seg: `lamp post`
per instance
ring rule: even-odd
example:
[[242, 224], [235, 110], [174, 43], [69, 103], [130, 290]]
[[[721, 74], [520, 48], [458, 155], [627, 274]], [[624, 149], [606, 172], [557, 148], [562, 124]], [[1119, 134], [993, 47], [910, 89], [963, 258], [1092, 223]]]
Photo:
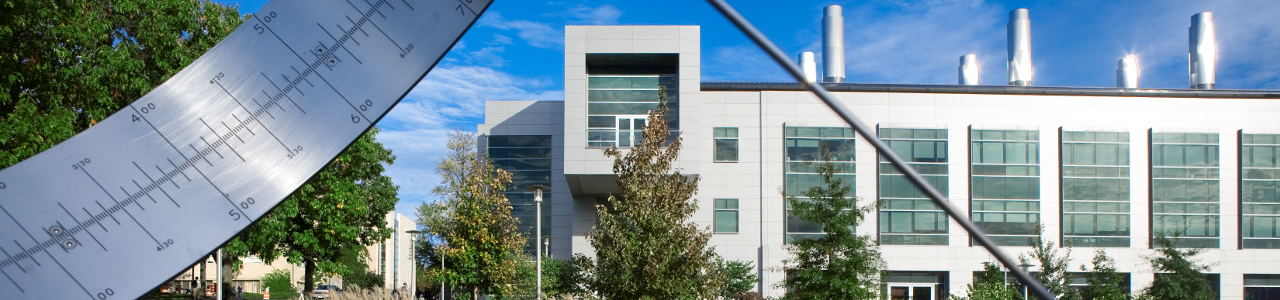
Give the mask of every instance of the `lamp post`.
[[542, 247], [538, 247], [537, 241], [541, 239], [541, 205], [543, 192], [550, 190], [550, 187], [539, 185], [533, 185], [526, 189], [534, 192], [534, 198], [536, 214], [535, 240], [536, 264], [536, 299], [541, 300], [542, 282], [541, 283], [542, 271]]
[[421, 261], [417, 261], [416, 252], [417, 243], [416, 242], [420, 234], [425, 233], [424, 231], [414, 230], [405, 231], [405, 233], [414, 234], [411, 238], [412, 244], [411, 251], [412, 259], [417, 262], [415, 265], [416, 266], [412, 271], [414, 275], [412, 277], [411, 283], [414, 283], [411, 288], [413, 299], [417, 300], [417, 291], [416, 287], [417, 279], [417, 267], [422, 267]]
[[[1036, 265], [1028, 263], [1023, 263], [1019, 265], [1019, 266], [1023, 268], [1023, 270], [1029, 273], [1029, 268], [1036, 266]], [[1028, 284], [1024, 283], [1022, 285], [1024, 289], [1024, 300], [1028, 299], [1027, 289], [1027, 285]]]

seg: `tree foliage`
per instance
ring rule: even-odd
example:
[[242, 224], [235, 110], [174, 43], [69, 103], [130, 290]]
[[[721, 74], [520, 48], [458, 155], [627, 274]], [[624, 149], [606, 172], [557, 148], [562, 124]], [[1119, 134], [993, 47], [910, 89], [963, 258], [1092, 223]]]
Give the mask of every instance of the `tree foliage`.
[[304, 266], [304, 289], [309, 291], [314, 288], [315, 273], [353, 274], [365, 270], [352, 270], [349, 264], [343, 264], [340, 259], [352, 251], [363, 253], [365, 247], [389, 238], [393, 232], [387, 225], [386, 214], [394, 209], [398, 189], [387, 176], [383, 175], [384, 165], [394, 163], [395, 157], [376, 140], [377, 128], [373, 128], [364, 134], [270, 212], [225, 245], [225, 251], [235, 256], [256, 255], [268, 263], [281, 257], [292, 263]]
[[1114, 259], [1106, 255], [1105, 250], [1097, 249], [1092, 260], [1092, 269], [1086, 267], [1082, 265], [1081, 270], [1087, 272], [1087, 280], [1088, 286], [1084, 289], [1083, 298], [1087, 300], [1125, 300], [1129, 299], [1127, 287], [1122, 285], [1125, 279], [1123, 275], [1117, 271]]
[[221, 5], [205, 0], [127, 0], [119, 1], [56, 0], [52, 1], [0, 1], [0, 138], [0, 169], [6, 168], [49, 148], [92, 126], [142, 96], [199, 57], [241, 24], [242, 20], [236, 8]]
[[1081, 300], [1081, 295], [1074, 289], [1069, 286], [1074, 277], [1070, 272], [1071, 247], [1066, 247], [1062, 256], [1058, 256], [1058, 249], [1053, 241], [1043, 237], [1043, 227], [1038, 224], [1038, 234], [1036, 238], [1028, 240], [1028, 246], [1033, 247], [1030, 253], [1020, 254], [1018, 258], [1022, 265], [1038, 265], [1039, 272], [1032, 272], [1031, 276], [1041, 283], [1060, 300]]
[[1143, 290], [1143, 297], [1158, 300], [1174, 299], [1185, 300], [1201, 300], [1216, 299], [1217, 296], [1213, 290], [1210, 283], [1203, 273], [1209, 270], [1209, 266], [1197, 263], [1194, 257], [1204, 252], [1203, 248], [1194, 248], [1183, 250], [1178, 249], [1180, 233], [1175, 233], [1173, 238], [1158, 232], [1154, 240], [1155, 248], [1155, 253], [1144, 257], [1150, 264], [1157, 275], [1152, 284]]
[[493, 167], [487, 158], [478, 154], [475, 133], [456, 131], [451, 134], [447, 146], [450, 151], [437, 165], [437, 170], [443, 182], [432, 191], [443, 197], [441, 201], [419, 207], [419, 218], [427, 225], [429, 233], [440, 238], [441, 242], [433, 253], [444, 259], [445, 267], [428, 270], [430, 276], [445, 281], [450, 285], [469, 290], [477, 300], [480, 293], [501, 296], [518, 292], [516, 284], [519, 264], [522, 259], [521, 253], [526, 241], [517, 228], [517, 219], [512, 216], [512, 206], [504, 194], [506, 186], [511, 182], [511, 173]]
[[[881, 291], [880, 270], [885, 267], [885, 263], [872, 236], [855, 234], [854, 230], [877, 205], [857, 207], [857, 199], [849, 196], [851, 183], [847, 183], [835, 174], [839, 168], [830, 162], [812, 163], [823, 182], [802, 193], [807, 199], [802, 199], [792, 196], [786, 198], [792, 214], [803, 220], [820, 226], [825, 233], [822, 237], [793, 240], [788, 248], [792, 256], [784, 261], [787, 276], [781, 287], [789, 287], [789, 292], [783, 299], [875, 299], [880, 297]], [[832, 154], [824, 147], [821, 160], [829, 161]]]
[[956, 300], [999, 300], [1022, 299], [1022, 294], [1015, 288], [1009, 285], [1004, 272], [996, 262], [983, 262], [984, 270], [975, 275], [974, 282], [966, 286], [966, 295], [953, 295], [952, 298]]
[[678, 299], [713, 298], [719, 295], [720, 280], [713, 275], [716, 254], [706, 245], [711, 236], [710, 228], [701, 228], [688, 220], [697, 209], [696, 201], [691, 198], [697, 190], [699, 177], [686, 177], [672, 166], [682, 148], [682, 138], [677, 136], [663, 149], [668, 137], [667, 112], [667, 100], [664, 90], [659, 93], [660, 103], [658, 109], [649, 112], [643, 138], [626, 152], [614, 147], [604, 150], [605, 155], [614, 158], [613, 171], [618, 177], [619, 194], [609, 196], [605, 205], [597, 205], [598, 221], [592, 231], [587, 234], [587, 239], [596, 251], [595, 289], [604, 299]]
[[716, 264], [716, 273], [723, 279], [724, 283], [719, 296], [725, 299], [736, 299], [742, 297], [754, 287], [758, 279], [753, 262], [736, 260], [729, 261], [722, 259], [717, 259]]
[[298, 290], [292, 283], [292, 276], [289, 270], [285, 269], [276, 269], [262, 276], [262, 284], [264, 287], [269, 288], [273, 298], [282, 299], [293, 299], [299, 296]]

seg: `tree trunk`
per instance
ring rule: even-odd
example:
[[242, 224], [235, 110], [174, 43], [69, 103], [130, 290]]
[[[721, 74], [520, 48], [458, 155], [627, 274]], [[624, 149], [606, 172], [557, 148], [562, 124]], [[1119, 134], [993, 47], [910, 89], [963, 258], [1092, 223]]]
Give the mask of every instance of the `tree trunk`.
[[314, 274], [316, 266], [313, 260], [307, 259], [309, 260], [304, 260], [304, 286], [303, 293], [304, 295], [313, 291], [315, 287], [314, 284]]
[[473, 300], [479, 300], [479, 298], [478, 287], [474, 287], [473, 290]]

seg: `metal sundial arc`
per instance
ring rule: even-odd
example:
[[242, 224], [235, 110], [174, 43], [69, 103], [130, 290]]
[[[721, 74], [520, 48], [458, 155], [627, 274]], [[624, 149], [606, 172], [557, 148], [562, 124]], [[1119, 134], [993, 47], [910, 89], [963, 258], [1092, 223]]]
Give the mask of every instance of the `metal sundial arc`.
[[157, 88], [95, 126], [23, 162], [0, 171], [0, 296], [19, 299], [130, 299], [138, 297], [204, 257], [267, 212], [374, 124], [428, 72], [489, 6], [493, 0], [278, 0], [269, 2], [218, 45]]

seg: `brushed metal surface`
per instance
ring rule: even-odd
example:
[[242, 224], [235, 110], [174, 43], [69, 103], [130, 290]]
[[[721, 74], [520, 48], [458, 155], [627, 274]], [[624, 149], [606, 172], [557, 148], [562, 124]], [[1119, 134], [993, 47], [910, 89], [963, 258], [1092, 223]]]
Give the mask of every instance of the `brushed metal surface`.
[[977, 61], [976, 54], [965, 54], [960, 58], [959, 75], [959, 85], [978, 85], [980, 77], [980, 68]]
[[0, 297], [7, 299], [133, 299], [143, 294], [209, 254], [285, 198], [377, 121], [429, 71], [492, 2], [488, 0], [427, 1], [423, 0], [278, 0], [269, 2], [217, 46], [157, 88], [105, 120], [49, 150], [0, 172], [0, 276]]
[[824, 82], [844, 82], [845, 78], [844, 26], [844, 21], [842, 11], [842, 7], [838, 5], [832, 5], [825, 7], [822, 23], [823, 23], [823, 55], [824, 63], [823, 74]]
[[1190, 89], [1213, 89], [1216, 83], [1216, 67], [1217, 53], [1215, 33], [1216, 31], [1211, 12], [1204, 12], [1193, 15], [1189, 32], [1189, 75]]
[[1138, 63], [1136, 56], [1129, 55], [1118, 62], [1117, 77], [1117, 87], [1134, 89], [1138, 87], [1139, 72]]
[[817, 81], [817, 73], [815, 60], [814, 53], [809, 51], [801, 52], [800, 59], [800, 63], [805, 74], [806, 81], [812, 83]]
[[1033, 78], [1032, 57], [1029, 13], [1028, 9], [1022, 8], [1011, 11], [1009, 17], [1009, 21], [1007, 25], [1008, 81], [1010, 85], [1028, 86], [1032, 84]]

